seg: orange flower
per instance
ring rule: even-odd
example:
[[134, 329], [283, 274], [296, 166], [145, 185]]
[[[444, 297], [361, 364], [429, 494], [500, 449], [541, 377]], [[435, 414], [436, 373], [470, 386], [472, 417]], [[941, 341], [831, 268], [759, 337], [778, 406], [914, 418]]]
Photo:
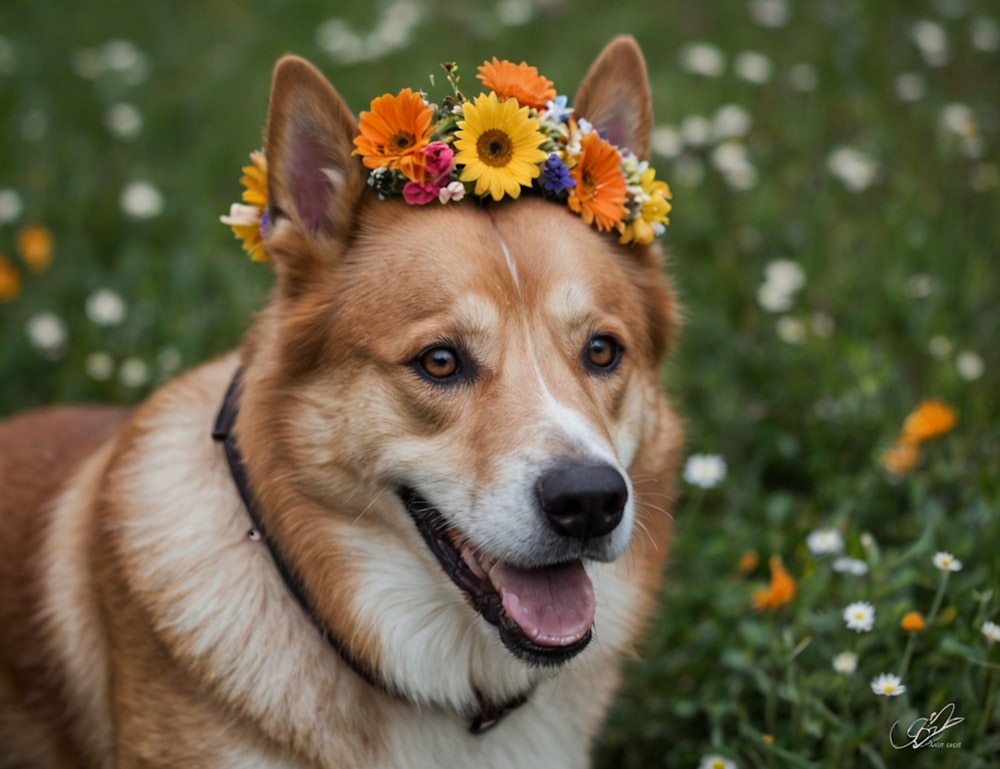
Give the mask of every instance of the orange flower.
[[797, 586], [795, 581], [785, 569], [779, 556], [772, 556], [769, 561], [771, 574], [771, 584], [769, 588], [764, 588], [754, 592], [752, 599], [753, 607], [758, 611], [773, 610], [788, 603], [794, 598]]
[[756, 569], [756, 568], [759, 563], [759, 554], [755, 551], [751, 550], [743, 553], [739, 560], [738, 565], [739, 571], [744, 574], [748, 574]]
[[0, 254], [0, 302], [5, 302], [13, 300], [20, 294], [21, 284], [21, 275], [9, 260]]
[[622, 221], [626, 213], [627, 186], [621, 167], [621, 158], [615, 147], [603, 139], [594, 131], [586, 135], [580, 142], [581, 153], [570, 173], [576, 183], [569, 196], [568, 203], [571, 210], [580, 214], [587, 224], [595, 224], [600, 231], [610, 231]]
[[54, 247], [54, 240], [52, 234], [46, 227], [39, 225], [32, 225], [21, 229], [18, 235], [17, 248], [23, 260], [34, 274], [41, 273], [48, 269], [51, 264]]
[[902, 475], [913, 469], [919, 458], [918, 446], [911, 441], [900, 440], [894, 446], [882, 455], [882, 465], [889, 472], [895, 475]]
[[926, 623], [920, 612], [912, 611], [906, 614], [902, 619], [900, 625], [902, 629], [908, 632], [918, 632], [926, 629]]
[[359, 134], [354, 140], [355, 148], [353, 154], [362, 156], [363, 164], [370, 169], [385, 167], [399, 169], [410, 181], [425, 182], [425, 158], [420, 150], [429, 144], [432, 131], [433, 108], [426, 104], [421, 94], [405, 88], [396, 96], [386, 94], [371, 101], [371, 111], [360, 112]]
[[541, 110], [557, 95], [553, 82], [539, 74], [537, 68], [524, 62], [518, 65], [506, 60], [500, 62], [495, 56], [491, 62], [484, 62], [478, 69], [477, 79], [503, 99], [510, 98], [516, 99], [519, 105]]
[[250, 153], [251, 164], [242, 168], [244, 175], [240, 180], [245, 189], [242, 194], [242, 200], [248, 205], [253, 206], [263, 211], [268, 208], [268, 200], [267, 163], [263, 152], [255, 151]]
[[923, 401], [918, 406], [905, 420], [902, 433], [903, 440], [914, 443], [922, 442], [939, 436], [951, 430], [956, 423], [956, 415], [954, 410], [945, 403], [937, 401]]

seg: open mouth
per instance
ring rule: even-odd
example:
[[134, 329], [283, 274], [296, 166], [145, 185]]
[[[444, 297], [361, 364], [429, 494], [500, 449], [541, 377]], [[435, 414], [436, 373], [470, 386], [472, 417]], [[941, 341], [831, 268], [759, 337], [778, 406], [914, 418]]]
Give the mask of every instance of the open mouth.
[[515, 656], [537, 665], [550, 666], [565, 662], [586, 648], [591, 639], [596, 606], [592, 583], [580, 560], [527, 569], [495, 561], [480, 551], [447, 524], [440, 512], [412, 490], [406, 488], [399, 494], [423, 538], [449, 578], [464, 592], [480, 615], [498, 629], [502, 642]]

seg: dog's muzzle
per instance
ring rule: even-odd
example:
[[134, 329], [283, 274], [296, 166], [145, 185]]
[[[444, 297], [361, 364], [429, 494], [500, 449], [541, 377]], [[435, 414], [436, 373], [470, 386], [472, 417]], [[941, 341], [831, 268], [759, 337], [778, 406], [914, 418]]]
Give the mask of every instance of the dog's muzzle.
[[[482, 551], [415, 490], [405, 487], [399, 494], [423, 538], [450, 579], [467, 595], [475, 609], [489, 622], [497, 627], [503, 644], [518, 657], [537, 665], [557, 665], [570, 659], [587, 647], [592, 637], [596, 606], [593, 585], [580, 558], [555, 557], [552, 561], [521, 565], [495, 560]], [[546, 471], [536, 483], [537, 503], [547, 529], [569, 545], [567, 552], [604, 554], [606, 538], [622, 523], [629, 495], [627, 482], [615, 468], [607, 464], [563, 461]]]

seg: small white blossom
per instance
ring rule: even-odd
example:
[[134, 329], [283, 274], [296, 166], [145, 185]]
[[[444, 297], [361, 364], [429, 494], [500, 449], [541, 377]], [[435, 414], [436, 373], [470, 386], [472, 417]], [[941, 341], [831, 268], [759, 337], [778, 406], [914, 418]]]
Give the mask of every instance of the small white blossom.
[[158, 188], [148, 181], [139, 180], [128, 183], [122, 191], [120, 198], [120, 207], [127, 218], [138, 220], [144, 220], [154, 218], [162, 212], [164, 205], [163, 197]]
[[871, 186], [876, 180], [879, 169], [877, 162], [859, 149], [848, 146], [842, 146], [833, 150], [827, 158], [827, 169], [836, 177], [851, 191], [860, 192]]
[[126, 305], [120, 295], [113, 291], [105, 288], [94, 292], [86, 299], [85, 310], [88, 318], [96, 325], [103, 327], [116, 326], [123, 322], [127, 313]]
[[726, 479], [727, 467], [724, 459], [718, 455], [695, 454], [688, 458], [683, 471], [683, 479], [691, 485], [706, 489], [713, 488]]
[[683, 69], [692, 74], [708, 77], [718, 77], [725, 71], [726, 59], [724, 53], [715, 45], [703, 42], [688, 45], [680, 50], [680, 64]]
[[701, 759], [697, 769], [737, 769], [737, 763], [718, 755], [705, 755]]
[[738, 77], [748, 82], [759, 85], [767, 83], [771, 78], [773, 68], [770, 59], [762, 53], [754, 51], [748, 51], [738, 54], [735, 58], [733, 63], [734, 71]]
[[948, 572], [956, 572], [962, 570], [962, 562], [958, 560], [951, 554], [947, 552], [941, 551], [934, 555], [933, 560], [934, 565], [940, 570]]
[[955, 364], [956, 370], [960, 378], [968, 382], [975, 381], [982, 377], [985, 367], [982, 357], [977, 353], [973, 351], [964, 351], [956, 357]]
[[137, 357], [129, 357], [122, 362], [119, 368], [118, 375], [119, 381], [125, 386], [133, 389], [141, 387], [148, 383], [150, 376], [149, 368], [145, 361]]
[[23, 205], [21, 197], [15, 190], [8, 188], [0, 189], [0, 224], [8, 224], [17, 220], [20, 216], [23, 209]]
[[881, 696], [898, 696], [902, 694], [906, 691], [905, 685], [903, 685], [900, 677], [892, 674], [882, 673], [871, 681], [871, 688], [874, 693]]
[[787, 0], [751, 0], [749, 4], [749, 12], [753, 21], [762, 27], [771, 28], [779, 28], [787, 25], [790, 15], [790, 10]]
[[463, 199], [465, 192], [465, 187], [460, 181], [453, 181], [444, 187], [440, 188], [438, 196], [439, 201], [443, 204], [452, 201], [458, 202]]
[[810, 64], [802, 62], [794, 65], [789, 69], [787, 77], [789, 85], [796, 91], [803, 93], [809, 93], [815, 90], [818, 85], [818, 75], [815, 68]]
[[873, 605], [867, 602], [860, 601], [849, 604], [844, 610], [843, 618], [848, 628], [857, 632], [870, 632], [874, 626], [875, 618], [875, 609]]
[[864, 561], [859, 559], [848, 557], [839, 557], [833, 562], [832, 567], [834, 571], [860, 576], [867, 574], [869, 570], [868, 564]]
[[834, 658], [832, 664], [835, 671], [842, 675], [849, 675], [854, 673], [857, 669], [858, 655], [853, 652], [848, 651], [837, 654]]
[[837, 529], [818, 529], [809, 534], [806, 541], [807, 546], [811, 552], [815, 555], [833, 554], [842, 552], [844, 548], [844, 542], [842, 534]]
[[67, 332], [65, 324], [60, 317], [50, 312], [43, 312], [32, 316], [27, 322], [26, 333], [31, 343], [45, 358], [54, 359], [59, 358], [64, 350], [67, 339]]
[[1000, 50], [1000, 23], [990, 17], [977, 17], [970, 23], [970, 35], [972, 46], [979, 51], [988, 52], [994, 52]]
[[114, 360], [109, 353], [102, 351], [89, 353], [84, 363], [84, 368], [88, 376], [93, 380], [102, 382], [110, 379], [114, 372], [115, 365]]
[[982, 626], [981, 631], [989, 643], [994, 643], [1000, 642], [1000, 625], [991, 621], [985, 621]]
[[911, 38], [919, 50], [926, 64], [932, 67], [941, 67], [949, 61], [949, 48], [947, 35], [943, 27], [936, 22], [928, 20], [922, 20], [915, 23], [911, 29]]

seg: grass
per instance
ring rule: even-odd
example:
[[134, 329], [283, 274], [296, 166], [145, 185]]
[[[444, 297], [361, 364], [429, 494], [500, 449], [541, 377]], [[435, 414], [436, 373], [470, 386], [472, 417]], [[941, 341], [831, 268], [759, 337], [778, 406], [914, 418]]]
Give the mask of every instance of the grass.
[[[217, 218], [239, 194], [238, 169], [260, 141], [272, 61], [291, 50], [318, 62], [356, 110], [378, 93], [417, 85], [445, 59], [459, 60], [468, 72], [489, 55], [528, 60], [570, 94], [594, 54], [615, 31], [635, 33], [647, 54], [657, 117], [658, 176], [671, 182], [676, 203], [667, 242], [687, 317], [682, 340], [663, 377], [689, 423], [689, 452], [718, 455], [729, 471], [712, 489], [685, 484], [675, 509], [677, 536], [662, 608], [596, 750], [599, 767], [693, 767], [713, 755], [742, 767], [985, 767], [1000, 750], [1000, 653], [980, 628], [1000, 619], [1000, 397], [1000, 286], [996, 270], [1000, 232], [1000, 121], [995, 90], [1000, 74], [999, 13], [988, 0], [662, 3], [546, 2], [455, 3], [433, 0], [339, 8], [310, 0], [256, 2], [45, 4], [15, 0], [0, 7], [0, 289], [7, 279], [8, 300], [0, 304], [0, 414], [57, 400], [136, 402], [167, 376], [235, 345], [271, 282], [268, 270], [248, 262]], [[955, 429], [923, 446], [916, 468], [894, 477], [880, 463], [912, 408], [933, 397], [957, 412]], [[963, 720], [940, 736], [946, 747], [896, 751], [888, 740], [950, 702]], [[770, 557], [778, 556], [798, 588], [792, 601], [760, 613], [751, 608], [754, 592], [768, 586]], [[835, 529], [866, 574], [835, 571], [835, 555], [815, 554], [805, 540], [818, 529]], [[19, 232], [35, 223], [55, 238], [51, 266], [34, 271], [18, 251]], [[122, 192], [134, 182], [152, 185], [161, 198], [152, 215], [123, 214]], [[857, 599], [872, 603], [877, 617], [870, 633], [847, 630], [840, 612]], [[907, 691], [899, 697], [877, 697], [868, 684], [879, 673], [900, 673]], [[801, 286], [783, 284], [764, 278], [775, 260], [790, 261]], [[943, 573], [931, 561], [937, 551], [953, 552], [963, 570]], [[857, 653], [855, 673], [835, 673], [832, 660], [840, 652]], [[926, 628], [910, 635], [898, 625], [909, 610], [922, 613]], [[371, 31], [370, 61], [344, 60]]]

